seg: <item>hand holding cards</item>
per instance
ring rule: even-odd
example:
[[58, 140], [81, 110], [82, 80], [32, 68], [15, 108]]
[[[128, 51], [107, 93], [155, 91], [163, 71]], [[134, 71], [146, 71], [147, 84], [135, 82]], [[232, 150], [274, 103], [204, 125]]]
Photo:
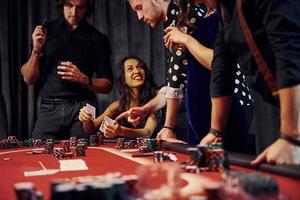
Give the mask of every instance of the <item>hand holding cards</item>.
[[93, 106], [87, 103], [86, 106], [87, 111], [92, 115], [92, 116], [93, 121], [96, 117], [96, 108]]
[[116, 121], [106, 116], [105, 115], [101, 125], [99, 129], [101, 132], [105, 132], [106, 126], [109, 125], [113, 125], [115, 122]]

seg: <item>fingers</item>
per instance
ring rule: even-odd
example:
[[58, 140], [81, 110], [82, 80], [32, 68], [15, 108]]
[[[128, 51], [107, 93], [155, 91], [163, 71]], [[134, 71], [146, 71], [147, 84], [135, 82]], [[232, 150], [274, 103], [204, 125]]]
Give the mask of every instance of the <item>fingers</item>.
[[166, 138], [165, 141], [167, 142], [174, 143], [183, 144], [187, 144], [187, 143], [181, 140], [176, 139], [172, 138]]
[[135, 127], [137, 127], [141, 122], [142, 121], [141, 117], [139, 117], [133, 118], [129, 116], [127, 119], [128, 122], [130, 123]]
[[257, 166], [263, 162], [266, 161], [267, 151], [268, 153], [268, 148], [266, 149], [258, 156], [257, 156], [255, 160], [251, 161], [251, 165], [253, 166]]
[[118, 121], [124, 118], [127, 118], [129, 114], [127, 113], [130, 111], [126, 111], [122, 113], [115, 118], [115, 121]]
[[93, 120], [92, 117], [91, 113], [87, 110], [85, 106], [81, 108], [79, 114], [79, 120], [83, 122], [83, 121], [87, 121], [91, 120], [91, 121]]
[[175, 27], [170, 26], [166, 28], [165, 27], [164, 31], [166, 34], [175, 29]]
[[82, 77], [85, 76], [78, 68], [77, 66], [68, 61], [64, 62], [60, 62], [58, 66], [57, 67], [57, 74], [61, 76], [62, 79], [65, 79], [74, 82], [82, 83]]

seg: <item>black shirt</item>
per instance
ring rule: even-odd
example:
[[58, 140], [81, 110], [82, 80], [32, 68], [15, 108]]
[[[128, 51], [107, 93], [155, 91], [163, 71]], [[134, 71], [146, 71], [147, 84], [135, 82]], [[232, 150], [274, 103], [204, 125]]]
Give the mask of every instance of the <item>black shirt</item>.
[[[277, 84], [278, 88], [284, 88], [300, 84], [300, 2], [293, 0], [244, 0], [242, 6], [245, 17], [252, 32], [254, 38], [269, 68], [273, 75], [277, 80]], [[230, 95], [233, 90], [234, 79], [233, 76], [234, 72], [233, 63], [239, 62], [241, 66], [242, 72], [246, 75], [246, 79], [250, 87], [260, 93], [264, 99], [274, 102], [272, 95], [263, 77], [259, 71], [257, 65], [245, 40], [239, 21], [234, 0], [225, 0], [219, 2], [219, 8], [223, 7], [223, 12], [219, 9], [219, 13], [223, 13], [223, 17], [219, 17], [224, 21], [220, 25], [214, 50], [214, 56], [211, 83], [211, 96], [221, 96]]]
[[92, 77], [95, 72], [96, 74], [96, 78], [106, 78], [112, 81], [112, 73], [110, 61], [111, 50], [108, 38], [103, 34], [89, 24], [84, 19], [74, 31], [71, 31], [67, 26], [65, 19], [62, 17], [47, 24], [47, 34], [46, 41], [43, 52], [45, 52], [40, 64], [41, 72], [41, 77], [39, 81], [40, 91], [40, 96], [45, 97], [56, 97], [79, 96], [83, 96], [92, 92], [86, 88], [82, 84], [71, 82], [66, 80], [62, 80], [60, 75], [57, 74], [58, 61], [70, 61], [78, 67], [80, 71], [90, 77]]

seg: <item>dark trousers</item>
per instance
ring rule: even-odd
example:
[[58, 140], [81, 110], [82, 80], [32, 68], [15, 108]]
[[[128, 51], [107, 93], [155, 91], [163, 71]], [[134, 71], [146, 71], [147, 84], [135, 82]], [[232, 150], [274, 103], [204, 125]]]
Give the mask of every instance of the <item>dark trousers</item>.
[[70, 137], [75, 136], [79, 138], [88, 137], [88, 134], [84, 132], [84, 130], [81, 121], [79, 121], [79, 113], [80, 109], [88, 103], [95, 106], [95, 100], [91, 99], [72, 97], [74, 98], [58, 99], [41, 98], [38, 111], [37, 118], [34, 129], [32, 134], [32, 138], [45, 139], [49, 138], [58, 139], [67, 139]]

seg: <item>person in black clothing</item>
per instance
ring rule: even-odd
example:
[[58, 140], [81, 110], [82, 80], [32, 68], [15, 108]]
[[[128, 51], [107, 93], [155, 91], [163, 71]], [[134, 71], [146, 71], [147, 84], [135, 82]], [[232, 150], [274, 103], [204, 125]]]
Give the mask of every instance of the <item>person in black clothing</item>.
[[[212, 110], [212, 119], [211, 128], [221, 133], [226, 125], [227, 114], [230, 110], [230, 105], [233, 85], [234, 81], [233, 76], [234, 71], [232, 67], [234, 63], [238, 60], [242, 70], [246, 76], [247, 81], [254, 94], [254, 114], [255, 124], [254, 129], [259, 147], [258, 152], [264, 150], [251, 164], [256, 165], [264, 161], [276, 164], [300, 164], [300, 59], [299, 55], [300, 49], [300, 5], [299, 1], [289, 0], [283, 1], [261, 0], [221, 0], [217, 1], [213, 0], [207, 0], [212, 4], [218, 2], [217, 6], [221, 21], [214, 49], [214, 55], [211, 82]], [[261, 71], [261, 66], [257, 60], [257, 53], [253, 53], [254, 51], [249, 38], [249, 34], [244, 34], [247, 30], [243, 18], [249, 27], [252, 36], [267, 66], [266, 68], [271, 76], [276, 80], [276, 86], [278, 87], [279, 103], [272, 94], [271, 90], [274, 85], [270, 84], [270, 78], [266, 78]], [[208, 144], [214, 141], [215, 137], [213, 134], [208, 134], [200, 143], [200, 145]], [[282, 136], [278, 139], [279, 134]]]
[[81, 123], [78, 118], [78, 114], [81, 107], [87, 103], [97, 106], [96, 98], [94, 93], [110, 93], [112, 86], [112, 72], [110, 64], [110, 57], [111, 51], [109, 42], [107, 36], [103, 34], [87, 23], [85, 17], [92, 13], [90, 0], [60, 0], [57, 4], [63, 15], [58, 19], [49, 22], [43, 26], [37, 26], [32, 34], [33, 44], [33, 49], [29, 59], [22, 67], [21, 72], [27, 85], [35, 84], [39, 87], [40, 104], [37, 119], [32, 135], [33, 138], [39, 138], [43, 139], [47, 138], [62, 139], [72, 136], [82, 137], [86, 137]]

